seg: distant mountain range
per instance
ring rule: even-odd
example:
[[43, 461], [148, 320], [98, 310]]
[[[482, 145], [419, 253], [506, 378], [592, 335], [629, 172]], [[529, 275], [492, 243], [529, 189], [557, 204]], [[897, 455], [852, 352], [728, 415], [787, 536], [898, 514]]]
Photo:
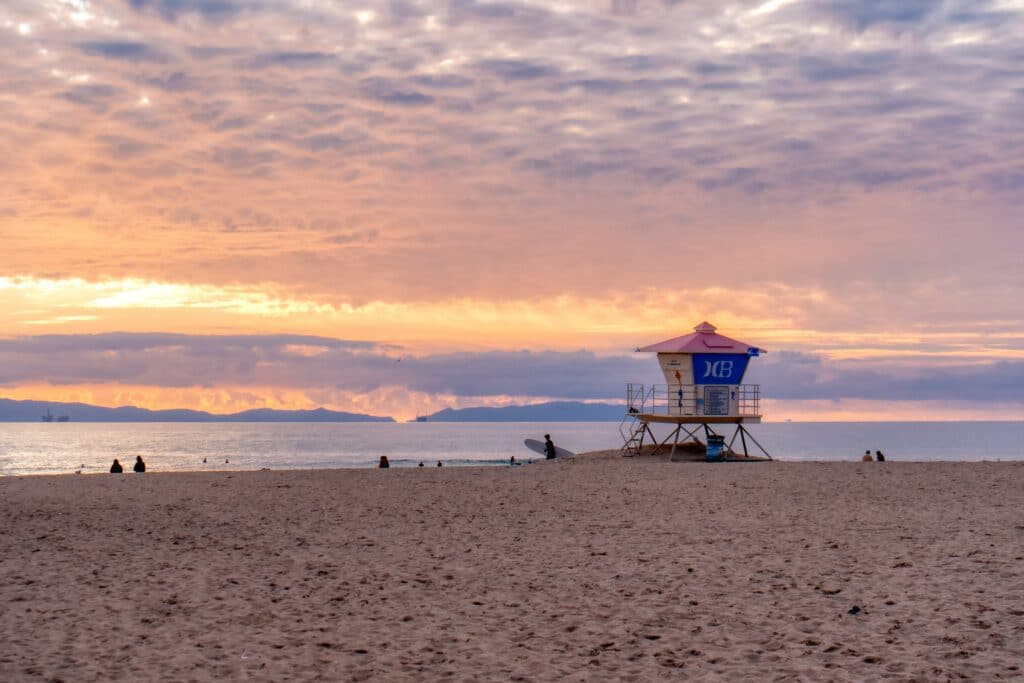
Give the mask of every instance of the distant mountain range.
[[[22, 400], [0, 399], [0, 422], [40, 422], [43, 415], [52, 414], [55, 420], [65, 415], [72, 422], [395, 422], [391, 417], [334, 411], [322, 408], [311, 410], [290, 410], [256, 409], [230, 414], [218, 414], [186, 409], [152, 410], [130, 406], [111, 408], [79, 403], [68, 403]], [[620, 421], [624, 414], [622, 404], [590, 403], [564, 401], [521, 406], [491, 407], [478, 407], [459, 409], [446, 408], [425, 418], [430, 422], [581, 422]]]
[[624, 415], [624, 406], [620, 404], [570, 402], [549, 402], [533, 405], [496, 407], [477, 407], [461, 409], [445, 409], [426, 417], [428, 422], [582, 422], [621, 421]]
[[114, 408], [101, 407], [82, 403], [64, 403], [23, 400], [0, 399], [0, 422], [40, 422], [43, 415], [49, 411], [56, 417], [67, 416], [71, 422], [394, 422], [393, 418], [328, 410], [323, 408], [311, 410], [289, 410], [257, 409], [229, 414], [219, 414], [185, 409], [151, 410], [129, 406]]

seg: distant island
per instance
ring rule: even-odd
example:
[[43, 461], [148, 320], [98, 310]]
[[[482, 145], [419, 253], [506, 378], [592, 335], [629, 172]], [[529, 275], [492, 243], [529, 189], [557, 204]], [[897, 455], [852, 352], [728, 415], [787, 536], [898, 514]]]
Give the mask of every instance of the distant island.
[[111, 408], [79, 403], [65, 403], [24, 400], [0, 399], [0, 422], [50, 422], [45, 417], [52, 415], [51, 410], [73, 422], [395, 422], [391, 417], [334, 411], [321, 408], [310, 410], [291, 410], [257, 409], [228, 414], [219, 414], [186, 409], [152, 410], [130, 406]]
[[529, 405], [494, 407], [476, 407], [460, 409], [447, 408], [426, 417], [426, 422], [597, 422], [610, 421], [619, 422], [624, 418], [624, 404], [590, 403], [562, 401]]

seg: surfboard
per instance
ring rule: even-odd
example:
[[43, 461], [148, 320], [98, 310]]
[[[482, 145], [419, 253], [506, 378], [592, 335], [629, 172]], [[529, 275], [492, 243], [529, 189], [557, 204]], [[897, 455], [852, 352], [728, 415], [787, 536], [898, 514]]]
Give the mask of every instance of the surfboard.
[[[528, 438], [524, 440], [524, 443], [527, 448], [546, 457], [545, 444], [543, 441]], [[574, 455], [574, 453], [563, 448], [555, 446], [556, 459]]]

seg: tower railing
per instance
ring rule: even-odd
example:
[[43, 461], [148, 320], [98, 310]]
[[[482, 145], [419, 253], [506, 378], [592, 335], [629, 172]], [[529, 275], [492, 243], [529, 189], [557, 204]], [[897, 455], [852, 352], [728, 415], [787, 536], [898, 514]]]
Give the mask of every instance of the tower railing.
[[639, 409], [630, 409], [631, 406], [642, 406], [653, 404], [653, 386], [646, 389], [643, 384], [627, 384], [627, 409], [619, 425], [619, 430], [627, 449], [637, 438], [638, 430], [642, 425], [631, 418], [639, 413]]
[[626, 387], [626, 415], [633, 415], [756, 417], [760, 417], [760, 386], [755, 384], [726, 385], [664, 384], [646, 384], [628, 383]]

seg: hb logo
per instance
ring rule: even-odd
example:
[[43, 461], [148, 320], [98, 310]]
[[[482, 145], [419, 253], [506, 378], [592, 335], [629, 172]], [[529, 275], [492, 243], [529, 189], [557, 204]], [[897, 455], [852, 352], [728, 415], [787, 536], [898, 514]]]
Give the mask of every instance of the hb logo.
[[734, 362], [730, 360], [724, 360], [722, 361], [705, 361], [705, 369], [704, 378], [728, 379], [732, 377]]

